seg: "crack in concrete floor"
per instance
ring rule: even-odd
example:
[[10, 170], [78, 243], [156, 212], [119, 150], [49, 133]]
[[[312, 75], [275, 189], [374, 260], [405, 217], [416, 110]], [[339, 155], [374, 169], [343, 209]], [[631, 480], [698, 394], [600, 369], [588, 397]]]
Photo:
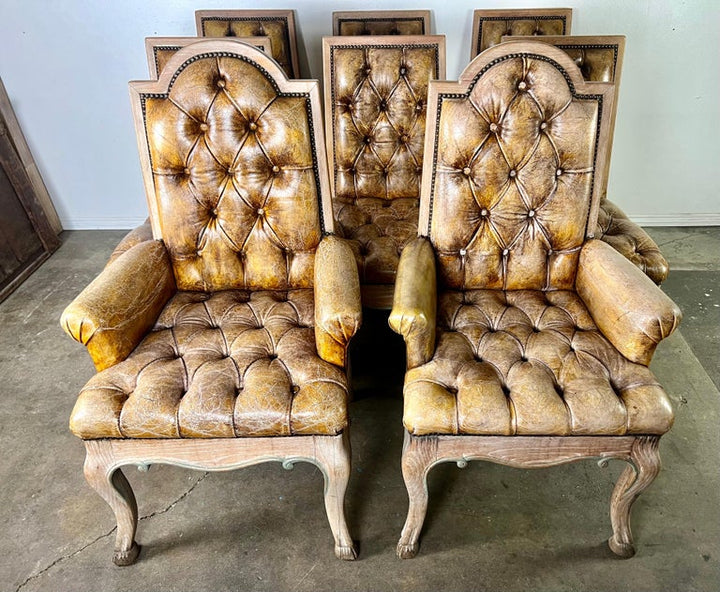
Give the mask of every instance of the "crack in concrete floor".
[[[28, 576], [16, 589], [15, 592], [19, 592], [27, 585], [31, 582], [41, 577], [57, 565], [78, 555], [101, 540], [107, 538], [115, 532], [117, 527], [115, 526], [107, 532], [99, 536], [75, 551], [62, 556], [56, 559], [44, 568], [37, 572]], [[173, 509], [179, 503], [184, 499], [208, 476], [209, 472], [204, 472], [185, 492], [164, 508], [138, 518], [138, 522], [150, 519], [166, 513]]]

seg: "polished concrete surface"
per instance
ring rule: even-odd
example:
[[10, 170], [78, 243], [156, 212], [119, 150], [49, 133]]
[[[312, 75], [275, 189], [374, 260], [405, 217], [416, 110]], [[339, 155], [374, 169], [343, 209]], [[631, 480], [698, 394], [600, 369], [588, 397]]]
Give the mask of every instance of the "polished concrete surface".
[[369, 311], [353, 347], [355, 401], [351, 404], [353, 471], [347, 499], [349, 523], [360, 550], [360, 560], [349, 564], [335, 559], [322, 501], [322, 476], [313, 466], [301, 463], [288, 473], [276, 462], [232, 472], [211, 474], [157, 465], [144, 474], [129, 468], [125, 471], [136, 492], [141, 516], [137, 539], [143, 547], [137, 564], [120, 569], [111, 563], [114, 522], [109, 508], [86, 484], [82, 476], [83, 446], [66, 428], [76, 394], [94, 370], [85, 350], [65, 336], [57, 323], [62, 310], [101, 269], [122, 231], [65, 232], [62, 248], [0, 306], [0, 375], [3, 387], [0, 399], [0, 590], [94, 591], [205, 590], [360, 590], [715, 591], [720, 590], [720, 439], [719, 434], [720, 228], [650, 228], [673, 267], [665, 289], [686, 313], [682, 327], [659, 347], [651, 367], [672, 398], [677, 414], [676, 425], [661, 441], [663, 472], [634, 505], [633, 524], [638, 553], [630, 560], [615, 559], [607, 549], [609, 495], [623, 464], [614, 460], [606, 469], [590, 461], [541, 470], [519, 470], [477, 461], [464, 470], [445, 464], [433, 470], [429, 477], [430, 505], [417, 558], [401, 562], [393, 554], [408, 504], [400, 472], [403, 353], [402, 341], [386, 327], [386, 313]]

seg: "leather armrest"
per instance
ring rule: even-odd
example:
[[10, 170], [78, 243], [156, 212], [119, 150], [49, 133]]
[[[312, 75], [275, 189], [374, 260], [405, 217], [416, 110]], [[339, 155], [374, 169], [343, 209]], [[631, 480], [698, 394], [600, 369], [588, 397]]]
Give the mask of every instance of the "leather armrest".
[[427, 238], [417, 237], [404, 248], [399, 263], [394, 294], [393, 305], [389, 318], [390, 327], [396, 332], [402, 335], [406, 343], [408, 370], [423, 364], [431, 359], [435, 349], [436, 320], [437, 312], [437, 292], [436, 265], [433, 247]]
[[669, 266], [658, 246], [648, 234], [639, 226], [630, 220], [624, 212], [616, 205], [608, 200], [604, 200], [600, 206], [598, 220], [595, 236], [610, 245], [637, 266], [657, 284], [661, 284], [667, 278], [669, 271]]
[[315, 312], [315, 337], [318, 354], [323, 360], [345, 368], [347, 360], [347, 347], [351, 338], [360, 327], [362, 316], [360, 289], [357, 265], [353, 252], [345, 240], [329, 234], [319, 244], [315, 257], [314, 278]]
[[176, 290], [175, 281], [170, 260], [164, 245], [161, 241], [145, 241], [133, 247], [107, 266], [75, 299], [64, 311], [61, 318], [61, 325], [72, 338], [85, 345], [98, 371], [112, 366], [125, 359], [152, 326], [166, 303]]
[[680, 323], [682, 313], [675, 303], [638, 268], [609, 245], [599, 240], [588, 240], [581, 249], [576, 279], [576, 289], [600, 330], [625, 357], [634, 362], [648, 365], [658, 343], [672, 333]]
[[138, 226], [125, 235], [115, 248], [112, 253], [108, 261], [108, 264], [112, 262], [124, 253], [139, 243], [153, 240], [153, 234], [149, 217], [144, 223]]

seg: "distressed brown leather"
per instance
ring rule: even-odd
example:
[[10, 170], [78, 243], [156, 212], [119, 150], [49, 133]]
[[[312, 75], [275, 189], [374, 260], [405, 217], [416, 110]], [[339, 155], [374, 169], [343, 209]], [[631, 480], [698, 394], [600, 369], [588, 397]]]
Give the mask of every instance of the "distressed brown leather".
[[610, 245], [640, 269], [655, 283], [659, 285], [666, 280], [669, 273], [669, 265], [654, 240], [639, 226], [630, 220], [622, 210], [606, 198], [600, 205], [595, 237]]
[[165, 307], [151, 331], [127, 359], [93, 377], [82, 390], [72, 414], [71, 431], [82, 438], [124, 437], [129, 438], [227, 437], [309, 434], [336, 434], [347, 426], [347, 378], [343, 369], [321, 359], [315, 348], [313, 289], [286, 291], [245, 291], [229, 290], [213, 293], [179, 291]]
[[427, 362], [432, 356], [435, 348], [437, 299], [435, 257], [431, 243], [424, 237], [418, 237], [406, 246], [400, 260], [391, 314], [389, 318], [389, 324], [394, 331], [402, 335], [406, 342], [408, 367], [411, 368]]
[[658, 343], [673, 332], [679, 324], [682, 316], [680, 310], [668, 296], [654, 285], [645, 274], [608, 244], [597, 240], [589, 240], [583, 247], [577, 272], [576, 285], [577, 292], [586, 303], [595, 321], [605, 335], [626, 358], [648, 366]]
[[360, 327], [362, 311], [359, 280], [355, 260], [347, 241], [333, 236], [326, 236], [319, 245], [315, 260], [314, 286], [316, 303], [315, 309], [316, 339], [317, 350], [321, 358], [342, 367], [347, 365], [347, 349], [350, 339]]
[[98, 371], [114, 365], [127, 357], [150, 328], [165, 304], [175, 291], [175, 283], [168, 255], [161, 241], [144, 241], [134, 246], [111, 263], [75, 299], [64, 311], [61, 318], [61, 325], [72, 338], [86, 346]]
[[202, 20], [202, 29], [199, 33], [204, 37], [249, 37], [264, 36], [270, 38], [272, 56], [280, 65], [289, 77], [298, 77], [299, 73], [293, 71], [290, 44], [295, 41], [290, 39], [287, 20], [281, 17], [273, 18], [238, 17], [220, 18], [209, 17]]
[[153, 239], [151, 223], [149, 218], [147, 218], [144, 223], [138, 226], [126, 234], [113, 251], [108, 261], [108, 264], [112, 262], [124, 253], [136, 245], [146, 241], [152, 241]]
[[[643, 273], [604, 242], [586, 239], [592, 220], [592, 201], [601, 199], [599, 187], [592, 188], [597, 155], [605, 154], [607, 137], [600, 133], [611, 120], [607, 111], [601, 117], [598, 98], [573, 97], [567, 78], [572, 79], [577, 94], [590, 93], [569, 58], [548, 45], [512, 42], [492, 49], [469, 65], [459, 84], [431, 97], [430, 110], [438, 109], [439, 119], [433, 140], [438, 149], [426, 165], [432, 167], [433, 186], [423, 191], [423, 210], [429, 217], [418, 230], [427, 235], [437, 260], [437, 281], [427, 277], [420, 283], [411, 274], [399, 273], [391, 318], [403, 319], [390, 325], [407, 338], [408, 362], [404, 391], [404, 425], [411, 434], [540, 435], [662, 434], [672, 426], [673, 414], [667, 395], [647, 367], [657, 342], [671, 333], [681, 319], [678, 309]], [[402, 327], [422, 326], [429, 313], [404, 302], [405, 295], [435, 290], [434, 281], [438, 286], [436, 345], [429, 358], [412, 354], [412, 332]], [[612, 96], [612, 87], [597, 86], [605, 98]], [[400, 265], [412, 262], [409, 248]]]
[[334, 210], [342, 235], [353, 240], [363, 284], [390, 284], [394, 282], [401, 250], [417, 233], [419, 187], [422, 170], [428, 80], [437, 78], [440, 71], [438, 42], [428, 43], [413, 42], [397, 46], [383, 46], [357, 38], [350, 47], [332, 47], [332, 70], [324, 74], [331, 79], [335, 187]]
[[167, 97], [146, 97], [145, 102], [145, 121], [156, 190], [159, 194], [159, 219], [163, 237], [172, 261], [179, 290], [212, 291], [226, 289], [291, 289], [312, 287], [314, 252], [322, 235], [310, 127], [306, 107], [306, 97], [279, 96], [271, 81], [258, 68], [240, 59], [220, 57], [198, 60], [187, 65], [178, 75]]
[[436, 249], [439, 277], [446, 287], [458, 289], [488, 288], [505, 289], [571, 289], [580, 248], [584, 240], [590, 205], [598, 108], [596, 102], [573, 99], [567, 84], [555, 67], [538, 59], [509, 58], [495, 66], [476, 83], [466, 98], [444, 100], [438, 127], [437, 161], [434, 165], [430, 237]]
[[[152, 169], [144, 171], [150, 194], [152, 224], [163, 240], [143, 240], [116, 258], [65, 312], [62, 323], [75, 339], [87, 344], [100, 370], [81, 391], [71, 418], [71, 430], [82, 438], [137, 438], [224, 437], [315, 434], [334, 435], [348, 427], [346, 354], [349, 340], [360, 325], [361, 312], [357, 266], [346, 240], [323, 233], [332, 227], [326, 172], [324, 146], [317, 146], [314, 131], [321, 125], [317, 83], [282, 81], [283, 92], [278, 85], [279, 68], [260, 51], [241, 44], [204, 41], [179, 51], [166, 67], [177, 69], [154, 83], [132, 83], [141, 148], [145, 137]], [[142, 230], [134, 231], [132, 241], [142, 238]]]
[[421, 35], [425, 34], [423, 19], [418, 18], [414, 19], [398, 18], [362, 18], [358, 17], [353, 19], [345, 18], [339, 21], [339, 35], [344, 36], [387, 35]]
[[442, 291], [438, 299], [438, 342], [432, 361], [407, 371], [404, 392], [404, 426], [413, 434], [445, 433], [450, 434], [540, 435], [662, 434], [672, 426], [673, 414], [667, 395], [647, 367], [625, 359], [597, 327], [582, 300], [572, 291], [507, 290]]
[[509, 15], [505, 17], [483, 18], [480, 23], [478, 53], [501, 42], [503, 36], [525, 36], [562, 35], [566, 34], [566, 28], [565, 21], [560, 17], [553, 18], [549, 17], [537, 18], [520, 16], [516, 17]]

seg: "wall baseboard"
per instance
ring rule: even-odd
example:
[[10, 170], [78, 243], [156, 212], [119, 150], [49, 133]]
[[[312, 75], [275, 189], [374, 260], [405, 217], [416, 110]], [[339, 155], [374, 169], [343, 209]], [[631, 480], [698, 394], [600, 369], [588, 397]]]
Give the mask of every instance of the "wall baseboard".
[[628, 217], [634, 222], [641, 226], [715, 226], [720, 225], [720, 213], [693, 213], [659, 214], [649, 214], [635, 215], [628, 213]]
[[64, 230], [129, 230], [138, 226], [144, 222], [147, 217], [75, 217], [70, 219], [65, 218], [61, 218], [62, 226]]

